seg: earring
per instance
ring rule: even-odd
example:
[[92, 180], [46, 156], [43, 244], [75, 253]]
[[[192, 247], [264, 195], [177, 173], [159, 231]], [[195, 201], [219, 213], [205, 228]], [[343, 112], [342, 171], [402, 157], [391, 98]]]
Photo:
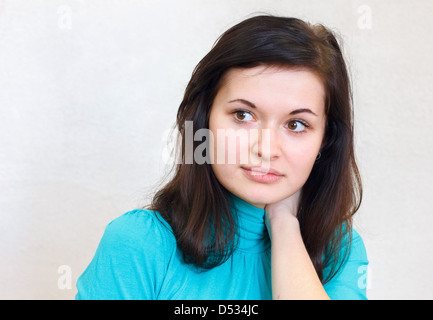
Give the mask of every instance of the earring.
[[316, 160], [317, 162], [321, 157], [321, 152], [319, 152], [317, 157]]

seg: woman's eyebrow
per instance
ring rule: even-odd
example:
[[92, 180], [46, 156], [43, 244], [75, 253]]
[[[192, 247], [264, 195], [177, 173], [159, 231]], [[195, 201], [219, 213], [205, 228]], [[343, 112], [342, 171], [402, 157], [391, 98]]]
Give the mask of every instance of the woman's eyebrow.
[[247, 105], [252, 108], [256, 108], [256, 106], [251, 102], [247, 100], [243, 99], [237, 99], [229, 101], [229, 103], [238, 102], [240, 102]]
[[[297, 108], [299, 109], [292, 110], [289, 114], [289, 115], [293, 115], [301, 113], [309, 113], [314, 115], [316, 116], [318, 115], [311, 110], [312, 109], [306, 108]], [[229, 103], [238, 102], [242, 103], [254, 109], [256, 108], [255, 104], [247, 100], [243, 99], [236, 99], [229, 101]]]
[[290, 112], [290, 116], [291, 115], [302, 113], [309, 113], [315, 115], [313, 116], [317, 116], [318, 115], [311, 110], [312, 109], [306, 108], [299, 108], [301, 109], [296, 109]]

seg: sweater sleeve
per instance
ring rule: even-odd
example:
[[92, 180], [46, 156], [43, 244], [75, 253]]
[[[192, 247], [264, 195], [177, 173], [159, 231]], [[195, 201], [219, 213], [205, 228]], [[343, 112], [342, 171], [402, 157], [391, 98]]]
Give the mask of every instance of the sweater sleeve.
[[[366, 291], [367, 271], [368, 261], [365, 247], [361, 236], [354, 230], [352, 230], [352, 238], [349, 256], [341, 267], [336, 275], [328, 282], [324, 286], [325, 290], [330, 298], [333, 300], [367, 300]], [[330, 273], [330, 265], [324, 269], [324, 276]]]
[[106, 300], [129, 299], [157, 299], [167, 268], [168, 262], [176, 247], [174, 239], [170, 237], [171, 233], [165, 224], [158, 217], [156, 212], [138, 209], [126, 213], [108, 224], [94, 256], [91, 262], [77, 281], [77, 300]]

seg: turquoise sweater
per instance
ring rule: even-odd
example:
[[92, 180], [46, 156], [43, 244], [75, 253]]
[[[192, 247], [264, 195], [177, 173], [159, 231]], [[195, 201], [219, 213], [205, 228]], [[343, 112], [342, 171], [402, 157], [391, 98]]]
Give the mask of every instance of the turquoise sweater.
[[[230, 258], [221, 265], [207, 271], [202, 271], [191, 265], [183, 263], [182, 256], [170, 227], [157, 212], [140, 209], [133, 210], [112, 221], [107, 227], [92, 261], [77, 281], [77, 299], [216, 299], [220, 300], [227, 299], [241, 300], [246, 299], [272, 299], [271, 280], [271, 244], [264, 221], [264, 210], [251, 205], [234, 196], [238, 215], [238, 245]], [[366, 299], [366, 290], [365, 285], [367, 258], [364, 244], [358, 233], [354, 231], [350, 256], [337, 275], [323, 287], [331, 299]], [[326, 267], [323, 275], [330, 271]]]

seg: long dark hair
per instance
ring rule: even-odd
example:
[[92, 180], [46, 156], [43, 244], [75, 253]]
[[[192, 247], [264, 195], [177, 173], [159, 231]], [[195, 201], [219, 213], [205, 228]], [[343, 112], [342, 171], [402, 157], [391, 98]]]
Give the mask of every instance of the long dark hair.
[[[231, 68], [251, 68], [259, 65], [301, 67], [317, 73], [323, 81], [326, 91], [326, 111], [327, 121], [320, 159], [316, 161], [311, 173], [303, 188], [298, 215], [303, 240], [320, 279], [324, 284], [336, 273], [343, 260], [341, 254], [346, 238], [350, 239], [353, 215], [359, 208], [362, 196], [361, 180], [355, 160], [353, 140], [353, 114], [351, 88], [345, 61], [334, 33], [321, 25], [313, 25], [298, 19], [264, 15], [253, 17], [243, 21], [223, 33], [211, 50], [197, 65], [187, 86], [183, 100], [178, 110], [176, 123], [181, 139], [181, 164], [176, 164], [174, 174], [170, 181], [156, 193], [149, 208], [159, 212], [172, 228], [179, 248], [185, 261], [201, 268], [212, 268], [226, 261], [235, 248], [236, 217], [231, 210], [232, 205], [230, 194], [217, 180], [209, 163], [186, 163], [185, 144], [185, 121], [192, 121], [194, 131], [208, 127], [210, 110], [224, 74]], [[332, 266], [329, 276], [323, 279], [323, 268], [328, 265]], [[193, 149], [201, 142], [195, 141]]]

